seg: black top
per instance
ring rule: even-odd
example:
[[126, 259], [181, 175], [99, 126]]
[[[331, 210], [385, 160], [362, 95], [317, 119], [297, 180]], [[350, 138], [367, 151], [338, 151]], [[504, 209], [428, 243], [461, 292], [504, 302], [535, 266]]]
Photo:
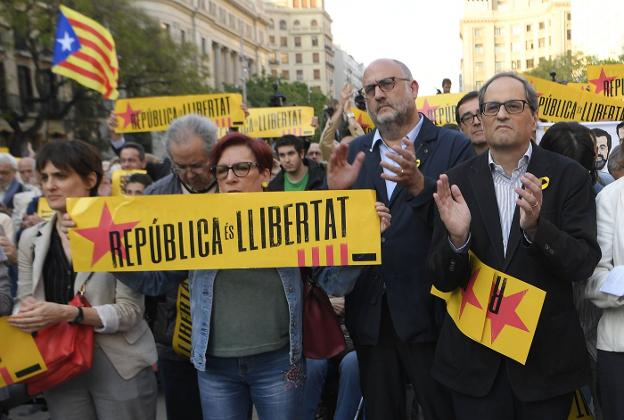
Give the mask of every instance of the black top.
[[44, 288], [46, 301], [62, 304], [66, 304], [74, 297], [74, 287], [75, 273], [71, 264], [65, 255], [60, 237], [55, 227], [52, 232], [49, 250], [45, 260], [43, 270]]

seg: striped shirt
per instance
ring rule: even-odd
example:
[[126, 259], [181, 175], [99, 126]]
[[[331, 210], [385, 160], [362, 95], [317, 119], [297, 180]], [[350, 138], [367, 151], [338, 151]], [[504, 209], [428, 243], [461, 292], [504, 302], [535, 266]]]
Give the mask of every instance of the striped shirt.
[[516, 201], [519, 195], [515, 192], [515, 188], [521, 188], [522, 184], [520, 178], [526, 174], [532, 152], [532, 146], [530, 142], [528, 148], [516, 167], [512, 172], [511, 176], [507, 175], [502, 166], [494, 162], [490, 151], [488, 151], [488, 161], [491, 171], [498, 207], [500, 222], [502, 233], [504, 255], [506, 255], [507, 246], [514, 214], [516, 207]]

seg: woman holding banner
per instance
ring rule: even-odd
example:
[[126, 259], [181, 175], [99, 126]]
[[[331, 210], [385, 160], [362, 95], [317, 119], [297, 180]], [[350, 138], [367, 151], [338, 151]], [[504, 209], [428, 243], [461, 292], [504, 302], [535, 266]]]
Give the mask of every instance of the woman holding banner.
[[[191, 359], [198, 371], [198, 379], [204, 420], [217, 419], [247, 420], [249, 404], [253, 403], [261, 419], [302, 419], [303, 391], [305, 368], [302, 352], [302, 301], [303, 283], [299, 268], [269, 268], [263, 269], [199, 270], [188, 272], [120, 272], [115, 275], [128, 285], [145, 294], [158, 295], [173, 287], [188, 276], [190, 283], [192, 330], [192, 344]], [[211, 153], [212, 171], [217, 180], [220, 193], [251, 192], [262, 192], [264, 183], [269, 181], [273, 161], [271, 148], [263, 142], [238, 133], [231, 133], [214, 146]], [[353, 285], [359, 269], [352, 267], [345, 268], [333, 267], [318, 270], [320, 284], [333, 284], [333, 293], [347, 293]], [[382, 229], [389, 226], [389, 210], [379, 203], [376, 210], [382, 219]]]
[[[151, 366], [156, 360], [156, 351], [153, 337], [143, 317], [144, 307], [143, 296], [119, 282], [110, 273], [77, 273], [73, 271], [68, 239], [60, 223], [66, 212], [66, 198], [95, 196], [102, 177], [102, 165], [97, 150], [80, 140], [47, 143], [37, 155], [36, 168], [39, 173], [44, 196], [55, 213], [50, 222], [43, 222], [24, 231], [20, 241], [18, 261], [19, 266], [17, 304], [9, 323], [24, 331], [33, 332], [58, 323], [70, 322], [93, 326], [95, 334], [93, 361], [91, 369], [44, 393], [52, 420], [72, 420], [108, 420], [155, 419], [157, 388]], [[67, 304], [79, 290], [84, 290], [84, 295], [92, 307], [80, 308]]]

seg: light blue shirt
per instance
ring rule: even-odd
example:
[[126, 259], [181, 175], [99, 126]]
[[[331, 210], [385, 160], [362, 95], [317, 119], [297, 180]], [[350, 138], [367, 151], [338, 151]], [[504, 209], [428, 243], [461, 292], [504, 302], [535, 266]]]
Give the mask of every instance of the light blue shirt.
[[[398, 164], [385, 155], [389, 153], [394, 153], [394, 151], [388, 147], [386, 145], [382, 140], [382, 137], [378, 129], [376, 129], [371, 147], [371, 152], [378, 142], [381, 142], [379, 149], [381, 160], [395, 166]], [[422, 115], [420, 115], [419, 121], [412, 130], [409, 131], [406, 136], [410, 142], [414, 143], [422, 127], [424, 119]], [[396, 186], [396, 182], [388, 180], [385, 180], [388, 200], [390, 199]], [[394, 175], [394, 173], [383, 167], [383, 173], [390, 175]], [[401, 143], [402, 148], [405, 150], [407, 146]]]

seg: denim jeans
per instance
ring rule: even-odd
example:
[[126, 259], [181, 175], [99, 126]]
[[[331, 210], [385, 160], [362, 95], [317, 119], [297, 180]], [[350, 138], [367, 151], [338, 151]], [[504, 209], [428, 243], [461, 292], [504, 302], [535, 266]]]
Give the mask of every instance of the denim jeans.
[[305, 366], [302, 361], [297, 365], [289, 365], [289, 346], [279, 350], [252, 356], [233, 358], [206, 357], [206, 371], [198, 371], [198, 382], [204, 420], [247, 420], [250, 404], [253, 403], [261, 420], [297, 420], [301, 418], [303, 398], [303, 385], [305, 377]]
[[[353, 420], [356, 414], [358, 406], [362, 397], [359, 382], [359, 370], [357, 358], [355, 351], [351, 351], [344, 356], [339, 365], [339, 382], [336, 409], [334, 416], [334, 420]], [[304, 390], [304, 413], [303, 420], [314, 420], [317, 408], [320, 401], [328, 370], [328, 359], [306, 359], [306, 364], [307, 376]]]

